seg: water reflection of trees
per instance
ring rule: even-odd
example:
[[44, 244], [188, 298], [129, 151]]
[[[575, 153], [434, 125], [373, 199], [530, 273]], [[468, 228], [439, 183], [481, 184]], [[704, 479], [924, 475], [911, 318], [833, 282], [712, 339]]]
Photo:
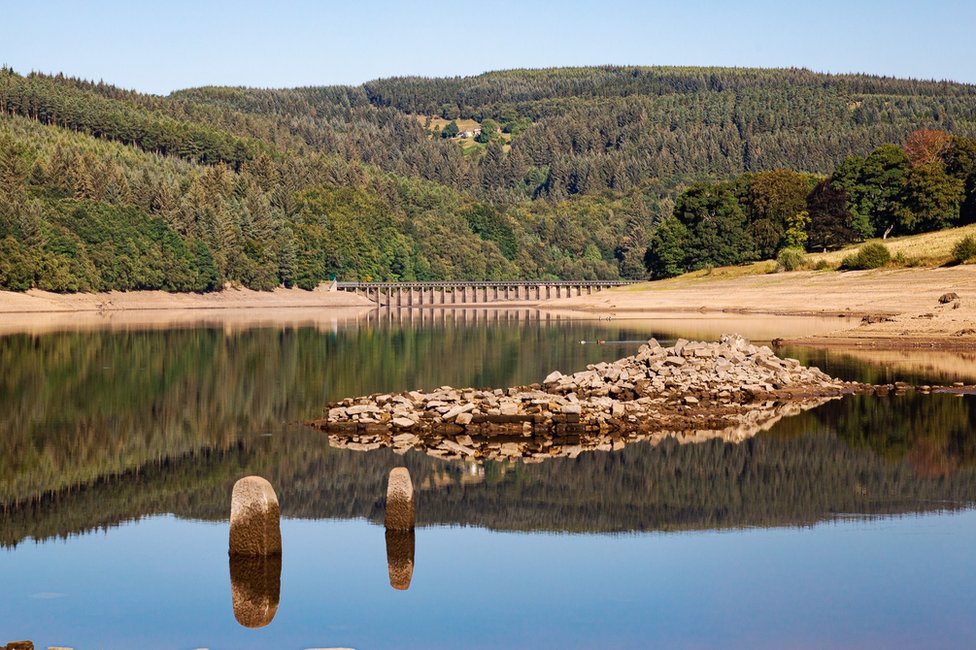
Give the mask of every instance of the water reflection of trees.
[[[280, 428], [281, 423], [317, 416], [329, 399], [381, 390], [431, 388], [447, 383], [462, 385], [505, 385], [536, 381], [555, 366], [576, 369], [619, 352], [602, 346], [579, 346], [580, 338], [592, 337], [591, 327], [581, 323], [552, 326], [532, 321], [471, 327], [452, 326], [450, 322], [422, 328], [369, 327], [323, 332], [311, 328], [255, 329], [227, 333], [217, 329], [67, 333], [0, 336], [0, 502], [37, 498], [42, 494], [138, 468], [155, 459], [176, 456], [211, 447], [224, 448], [243, 435]], [[633, 333], [618, 328], [609, 335], [633, 338]]]
[[329, 448], [315, 432], [242, 442], [225, 449], [147, 465], [137, 472], [7, 508], [2, 514], [2, 543], [10, 546], [29, 536], [67, 535], [147, 515], [172, 512], [183, 518], [225, 520], [232, 483], [243, 474], [264, 474], [277, 488], [284, 517], [306, 518], [368, 518], [381, 525], [388, 472], [393, 466], [407, 465], [418, 490], [417, 525], [459, 524], [511, 530], [602, 531], [672, 530], [756, 526], [807, 525], [840, 514], [885, 515], [966, 507], [976, 499], [976, 467], [960, 460], [951, 473], [932, 476], [918, 470], [907, 453], [901, 459], [879, 455], [873, 448], [846, 444], [817, 411], [784, 420], [772, 430], [736, 445], [716, 441], [683, 445], [668, 440], [655, 447], [638, 443], [612, 453], [598, 452], [536, 464], [488, 463], [472, 473], [470, 464], [443, 462], [417, 452], [399, 456], [388, 450], [364, 453]]
[[976, 411], [974, 398], [942, 394], [926, 395], [909, 393], [884, 397], [855, 396], [846, 401], [841, 409], [837, 404], [828, 405], [817, 411], [820, 421], [833, 424], [839, 437], [852, 447], [868, 449], [885, 458], [896, 461], [907, 460], [920, 476], [933, 477], [949, 475], [955, 468], [976, 468]]
[[[479, 328], [363, 329], [324, 333], [309, 329], [224, 331], [95, 332], [0, 338], [0, 530], [0, 544], [76, 533], [158, 513], [213, 520], [226, 518], [231, 485], [244, 474], [266, 475], [278, 490], [284, 516], [310, 518], [368, 517], [379, 523], [389, 468], [405, 463], [418, 486], [418, 524], [469, 524], [496, 528], [577, 531], [614, 531], [808, 524], [837, 513], [893, 514], [967, 504], [976, 499], [976, 399], [945, 396], [850, 397], [780, 422], [772, 430], [736, 446], [719, 441], [690, 445], [637, 443], [613, 453], [595, 452], [529, 466], [489, 462], [473, 474], [464, 463], [446, 463], [414, 452], [400, 457], [385, 449], [367, 454], [330, 448], [325, 435], [281, 423], [315, 414], [329, 398], [409, 386], [506, 385], [532, 380], [553, 367], [574, 368], [621, 351], [577, 344], [592, 335], [585, 324], [549, 327], [537, 322]], [[620, 338], [636, 336], [620, 329]]]

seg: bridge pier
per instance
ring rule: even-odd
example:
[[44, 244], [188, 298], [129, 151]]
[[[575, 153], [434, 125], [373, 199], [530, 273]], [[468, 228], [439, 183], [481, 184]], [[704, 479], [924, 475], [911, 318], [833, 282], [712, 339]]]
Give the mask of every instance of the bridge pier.
[[431, 308], [461, 305], [486, 305], [509, 301], [539, 301], [567, 297], [589, 295], [614, 287], [632, 283], [628, 281], [555, 281], [551, 282], [529, 281], [474, 282], [458, 281], [440, 282], [335, 282], [337, 289], [365, 297], [376, 305], [390, 310], [394, 308]]

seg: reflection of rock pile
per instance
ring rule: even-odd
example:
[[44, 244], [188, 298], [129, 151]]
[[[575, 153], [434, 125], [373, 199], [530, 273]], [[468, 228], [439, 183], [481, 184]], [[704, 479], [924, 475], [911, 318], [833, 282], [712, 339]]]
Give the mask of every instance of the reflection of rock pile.
[[678, 341], [672, 348], [663, 348], [653, 339], [636, 354], [612, 363], [599, 363], [572, 375], [550, 374], [542, 385], [491, 390], [442, 388], [429, 393], [414, 391], [347, 399], [330, 407], [327, 417], [312, 423], [329, 433], [332, 445], [362, 450], [391, 446], [402, 452], [414, 447], [440, 457], [465, 458], [518, 458], [539, 460], [555, 456], [575, 456], [587, 449], [611, 450], [633, 441], [659, 439], [675, 432], [700, 432], [679, 437], [740, 439], [750, 436], [785, 413], [818, 405], [822, 399], [858, 390], [859, 386], [837, 381], [815, 368], [804, 368], [797, 360], [777, 358], [768, 347], [756, 347], [737, 336], [725, 336], [717, 343]]
[[599, 425], [565, 424], [523, 426], [516, 424], [470, 424], [464, 427], [441, 426], [436, 431], [396, 434], [378, 432], [371, 428], [365, 431], [351, 430], [333, 434], [331, 427], [323, 427], [330, 431], [329, 439], [332, 446], [357, 450], [369, 450], [390, 447], [401, 454], [413, 448], [436, 457], [451, 460], [508, 460], [519, 459], [527, 463], [558, 457], [574, 458], [584, 451], [612, 451], [636, 442], [647, 442], [653, 446], [671, 437], [681, 443], [701, 443], [715, 438], [736, 444], [770, 428], [784, 417], [791, 416], [829, 401], [828, 397], [798, 399], [784, 405], [771, 401], [738, 405], [734, 412], [729, 411], [724, 418], [738, 423], [721, 429], [660, 429], [653, 423], [627, 423], [613, 431], [601, 432]]

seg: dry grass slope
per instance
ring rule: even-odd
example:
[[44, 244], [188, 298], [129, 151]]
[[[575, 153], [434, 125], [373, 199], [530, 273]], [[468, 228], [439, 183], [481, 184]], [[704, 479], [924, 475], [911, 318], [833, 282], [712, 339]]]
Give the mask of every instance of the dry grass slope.
[[[912, 264], [928, 267], [939, 266], [951, 261], [953, 248], [957, 242], [967, 236], [976, 236], [976, 223], [968, 226], [921, 234], [887, 239], [888, 240], [875, 239], [865, 243], [876, 242], [884, 244], [894, 256], [901, 254]], [[836, 251], [809, 255], [810, 262], [813, 266], [822, 259], [833, 266], [838, 265], [844, 257], [857, 251], [863, 244], [859, 244]]]

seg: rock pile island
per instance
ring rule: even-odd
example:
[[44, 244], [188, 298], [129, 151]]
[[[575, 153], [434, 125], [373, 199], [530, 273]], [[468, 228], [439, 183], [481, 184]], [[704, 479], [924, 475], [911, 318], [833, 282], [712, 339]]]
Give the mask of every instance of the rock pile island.
[[682, 441], [699, 441], [715, 437], [740, 441], [773, 424], [784, 415], [794, 414], [846, 393], [859, 392], [871, 387], [836, 380], [818, 369], [802, 366], [798, 360], [778, 358], [768, 346], [756, 346], [736, 335], [724, 335], [719, 342], [692, 342], [682, 339], [666, 349], [653, 339], [641, 346], [637, 354], [609, 363], [597, 363], [569, 376], [554, 371], [540, 384], [503, 389], [441, 388], [430, 392], [416, 391], [349, 398], [330, 405], [327, 416], [310, 424], [328, 433], [331, 445], [365, 451], [390, 446], [400, 453], [414, 448], [442, 458], [471, 459], [521, 459], [527, 463], [557, 456], [573, 457], [586, 450], [612, 450], [642, 439], [656, 443], [668, 435]]

